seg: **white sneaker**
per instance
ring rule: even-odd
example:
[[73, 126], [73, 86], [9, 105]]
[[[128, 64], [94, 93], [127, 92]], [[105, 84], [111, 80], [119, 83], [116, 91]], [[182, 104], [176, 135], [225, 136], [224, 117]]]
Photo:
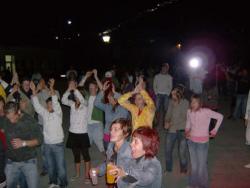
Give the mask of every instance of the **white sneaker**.
[[76, 181], [80, 179], [80, 176], [73, 176], [73, 178], [72, 176], [70, 180], [72, 181]]
[[59, 186], [55, 184], [50, 184], [48, 188], [59, 188]]
[[244, 166], [246, 168], [250, 168], [250, 163]]

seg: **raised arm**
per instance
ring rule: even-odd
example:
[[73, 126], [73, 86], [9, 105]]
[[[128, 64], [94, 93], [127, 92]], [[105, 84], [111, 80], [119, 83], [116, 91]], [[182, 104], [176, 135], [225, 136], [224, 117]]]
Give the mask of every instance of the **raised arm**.
[[37, 96], [36, 87], [34, 83], [33, 84], [33, 80], [32, 82], [31, 80], [30, 87], [32, 91], [32, 95], [33, 93], [32, 98], [32, 103], [34, 107], [35, 110], [39, 115], [44, 116], [46, 112], [47, 112], [45, 108], [41, 105]]
[[123, 107], [127, 109], [128, 111], [132, 112], [136, 107], [135, 105], [130, 103], [129, 98], [131, 98], [133, 94], [133, 92], [130, 92], [126, 93], [123, 95], [118, 99], [118, 103]]
[[53, 110], [60, 116], [62, 116], [62, 111], [61, 106], [58, 100], [58, 97], [54, 88], [55, 82], [55, 80], [54, 79], [50, 79], [49, 82], [50, 96], [51, 94], [52, 100]]
[[88, 71], [82, 79], [78, 85], [78, 86], [83, 87], [84, 87], [86, 81], [90, 76], [91, 78], [91, 76], [93, 72], [92, 71]]
[[100, 91], [97, 96], [95, 100], [94, 105], [98, 108], [103, 111], [105, 110], [105, 105], [102, 101], [102, 100], [104, 96], [103, 91]]
[[67, 105], [65, 106], [69, 106], [71, 107], [74, 103], [74, 102], [68, 99], [69, 95], [70, 95], [70, 91], [72, 90], [75, 91], [76, 87], [76, 83], [74, 81], [70, 81], [68, 85], [68, 88], [64, 94], [63, 93], [62, 100], [62, 104]]
[[75, 95], [79, 100], [81, 104], [84, 104], [85, 101], [84, 98], [78, 89], [75, 89], [74, 92]]
[[98, 76], [97, 71], [95, 68], [92, 72], [93, 72], [94, 76], [95, 79], [99, 88], [99, 90], [102, 90], [103, 89], [103, 85], [100, 80]]
[[141, 90], [140, 93], [142, 95], [145, 102], [147, 104], [147, 108], [149, 108], [152, 112], [155, 111], [156, 108], [155, 107], [154, 101], [152, 99], [149, 95], [145, 90]]

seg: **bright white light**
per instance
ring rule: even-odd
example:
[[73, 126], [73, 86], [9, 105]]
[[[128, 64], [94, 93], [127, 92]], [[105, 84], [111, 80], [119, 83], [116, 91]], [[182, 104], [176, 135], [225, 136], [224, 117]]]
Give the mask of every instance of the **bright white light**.
[[65, 78], [67, 76], [63, 74], [59, 76], [62, 78]]
[[189, 61], [189, 65], [191, 68], [195, 68], [194, 69], [199, 67], [200, 65], [200, 60], [197, 58], [193, 58]]
[[70, 21], [69, 19], [67, 22], [68, 25], [71, 25], [72, 23], [71, 19]]
[[110, 38], [112, 38], [108, 35], [104, 35], [102, 38], [105, 43], [109, 43], [110, 42]]
[[78, 33], [77, 36], [80, 37], [80, 33]]
[[57, 40], [60, 38], [57, 36], [54, 38]]

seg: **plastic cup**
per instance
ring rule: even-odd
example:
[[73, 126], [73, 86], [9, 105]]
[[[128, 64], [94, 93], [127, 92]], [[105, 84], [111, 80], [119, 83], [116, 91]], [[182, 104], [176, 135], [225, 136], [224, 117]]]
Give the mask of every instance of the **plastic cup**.
[[112, 168], [114, 167], [112, 163], [108, 163], [107, 165], [107, 169], [106, 178], [107, 184], [114, 184], [115, 182], [115, 175], [114, 177], [111, 173], [110, 175], [110, 170], [114, 169]]

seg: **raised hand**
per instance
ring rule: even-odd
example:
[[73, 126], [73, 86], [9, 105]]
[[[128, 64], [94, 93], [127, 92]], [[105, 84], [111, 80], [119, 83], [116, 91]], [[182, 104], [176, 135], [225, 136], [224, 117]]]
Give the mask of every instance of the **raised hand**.
[[85, 76], [87, 78], [92, 77], [90, 76], [94, 73], [92, 71], [88, 71]]
[[135, 88], [133, 92], [131, 93], [135, 94], [140, 93], [141, 89], [141, 86], [138, 84]]
[[96, 78], [97, 76], [97, 72], [98, 74], [97, 69], [93, 69], [92, 72], [93, 73]]
[[17, 84], [16, 83], [13, 87], [12, 93], [14, 93], [18, 91], [19, 89], [19, 85]]
[[115, 87], [115, 86], [112, 82], [112, 92], [115, 93], [116, 92]]
[[31, 81], [30, 84], [30, 89], [31, 89], [33, 94], [37, 93], [36, 92], [36, 87], [33, 81]]
[[103, 91], [106, 91], [109, 87], [110, 86], [109, 81], [106, 81], [103, 86]]

